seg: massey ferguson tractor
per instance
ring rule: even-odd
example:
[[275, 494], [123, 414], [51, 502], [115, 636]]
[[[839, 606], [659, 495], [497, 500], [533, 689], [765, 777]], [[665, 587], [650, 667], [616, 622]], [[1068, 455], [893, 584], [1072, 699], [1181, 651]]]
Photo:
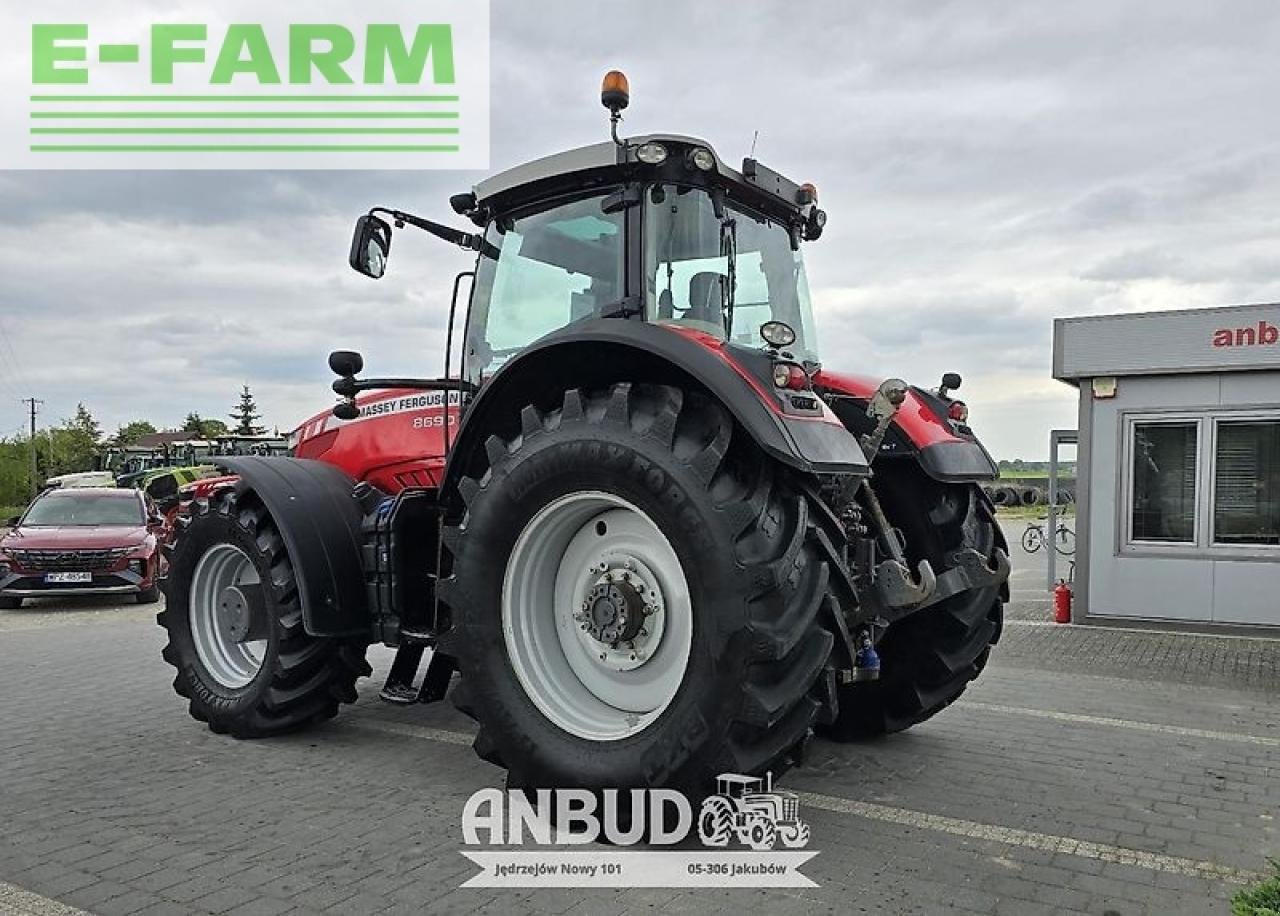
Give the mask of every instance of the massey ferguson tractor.
[[822, 364], [802, 255], [827, 222], [812, 185], [796, 183], [749, 157], [735, 170], [704, 141], [676, 135], [618, 136], [627, 80], [613, 71], [603, 84], [612, 140], [515, 166], [449, 201], [471, 232], [379, 206], [357, 221], [349, 263], [368, 278], [384, 275], [395, 229], [412, 226], [470, 253], [475, 265], [455, 278], [443, 376], [434, 378], [365, 378], [359, 353], [331, 353], [338, 403], [296, 430], [292, 457], [214, 458], [231, 477], [209, 482], [181, 519], [165, 587], [166, 660], [178, 670], [174, 688], [213, 731], [243, 738], [275, 735], [326, 720], [355, 698], [372, 642], [398, 649], [382, 697], [403, 704], [451, 699], [477, 722], [476, 753], [507, 771], [510, 787], [671, 787], [703, 798], [721, 774], [782, 774], [814, 733], [839, 741], [905, 729], [942, 711], [981, 672], [1000, 633], [1009, 567], [1004, 540], [980, 486], [998, 471], [969, 427], [953, 373], [932, 389], [838, 372]]

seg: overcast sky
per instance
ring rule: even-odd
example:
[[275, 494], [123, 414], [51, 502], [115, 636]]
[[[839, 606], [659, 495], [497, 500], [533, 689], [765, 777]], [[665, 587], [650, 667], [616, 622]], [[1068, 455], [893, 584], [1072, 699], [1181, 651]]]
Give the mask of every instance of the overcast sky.
[[[1044, 458], [1049, 428], [1075, 426], [1074, 392], [1049, 378], [1051, 327], [1055, 316], [1280, 300], [1280, 4], [1258, 3], [855, 3], [516, 2], [492, 3], [492, 164], [495, 169], [607, 136], [598, 79], [611, 66], [625, 69], [633, 85], [627, 132], [671, 131], [704, 136], [730, 163], [741, 160], [758, 129], [758, 158], [797, 180], [815, 182], [831, 218], [824, 238], [806, 249], [826, 364], [933, 385], [946, 369], [962, 372], [973, 424], [998, 457]], [[109, 430], [136, 417], [176, 425], [189, 410], [225, 418], [242, 383], [251, 384], [268, 422], [284, 430], [332, 402], [325, 354], [338, 346], [363, 350], [370, 373], [437, 375], [451, 279], [469, 264], [463, 253], [423, 236], [399, 239], [389, 277], [374, 284], [344, 266], [352, 220], [375, 202], [445, 219], [448, 195], [468, 188], [480, 174], [426, 172], [0, 173], [0, 435], [11, 435], [25, 422], [19, 397], [35, 394], [55, 421], [84, 401]]]

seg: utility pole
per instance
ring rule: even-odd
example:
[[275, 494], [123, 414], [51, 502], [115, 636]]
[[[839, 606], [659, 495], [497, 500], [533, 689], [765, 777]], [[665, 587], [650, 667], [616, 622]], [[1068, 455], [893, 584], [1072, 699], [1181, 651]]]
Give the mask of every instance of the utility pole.
[[30, 435], [29, 442], [31, 453], [30, 493], [33, 500], [37, 494], [38, 488], [38, 478], [36, 444], [36, 422], [38, 406], [43, 404], [43, 401], [33, 397], [22, 399], [24, 403], [29, 405], [30, 413]]

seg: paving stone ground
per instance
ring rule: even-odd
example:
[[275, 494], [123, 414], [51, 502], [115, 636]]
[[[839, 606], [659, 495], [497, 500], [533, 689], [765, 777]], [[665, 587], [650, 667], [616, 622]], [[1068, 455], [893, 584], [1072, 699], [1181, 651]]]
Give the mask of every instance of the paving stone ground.
[[[159, 655], [163, 635], [152, 622], [154, 610], [84, 600], [68, 610], [44, 606], [0, 614], [0, 913], [196, 914], [371, 913], [1086, 913], [1111, 916], [1226, 913], [1235, 878], [1261, 869], [1280, 852], [1280, 642], [1039, 626], [1049, 613], [1040, 581], [1019, 572], [1010, 624], [986, 674], [950, 710], [904, 734], [855, 746], [815, 742], [805, 766], [789, 774], [784, 787], [803, 792], [817, 857], [804, 869], [820, 886], [806, 889], [488, 890], [458, 888], [476, 869], [460, 855], [462, 804], [475, 789], [501, 785], [501, 775], [465, 746], [472, 725], [447, 704], [403, 709], [378, 703], [379, 677], [363, 683], [360, 703], [311, 733], [264, 741], [234, 742], [189, 719]], [[383, 676], [391, 654], [378, 649], [372, 659]]]

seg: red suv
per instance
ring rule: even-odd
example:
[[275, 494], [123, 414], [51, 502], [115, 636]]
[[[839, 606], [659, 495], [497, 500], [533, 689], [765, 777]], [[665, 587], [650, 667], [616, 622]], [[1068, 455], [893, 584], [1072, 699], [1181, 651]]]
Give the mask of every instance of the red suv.
[[9, 521], [12, 530], [0, 537], [0, 608], [19, 608], [24, 598], [53, 596], [60, 594], [87, 595], [107, 594], [134, 595], [139, 604], [158, 601], [161, 556], [159, 546], [164, 537], [165, 521], [145, 494], [133, 489], [78, 488], [49, 490], [37, 497], [22, 516]]

